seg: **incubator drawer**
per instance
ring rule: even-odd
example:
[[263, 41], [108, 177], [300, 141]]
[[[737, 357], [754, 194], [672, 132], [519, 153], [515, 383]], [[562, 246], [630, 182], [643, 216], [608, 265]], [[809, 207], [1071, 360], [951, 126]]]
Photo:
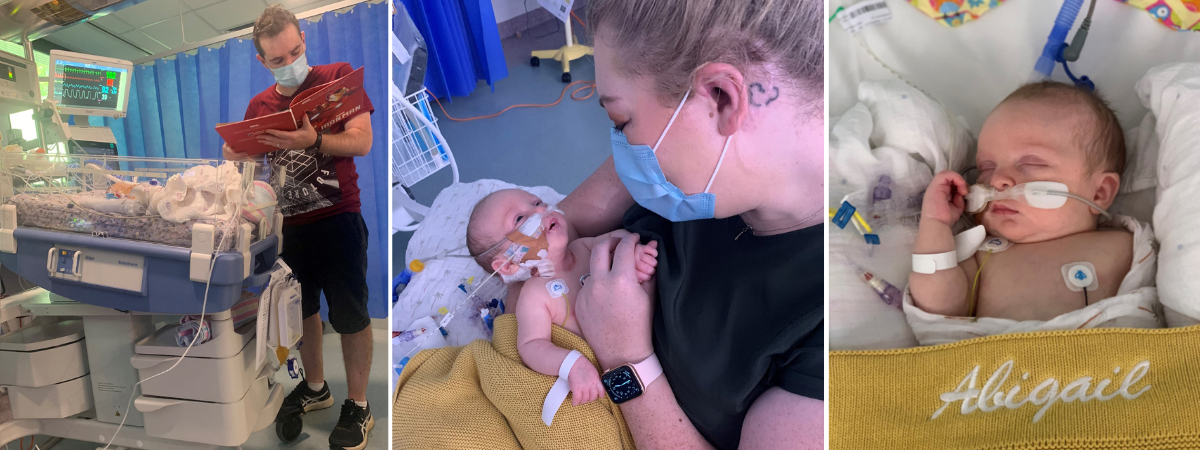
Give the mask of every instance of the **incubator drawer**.
[[272, 424], [283, 395], [283, 386], [276, 383], [272, 388], [267, 381], [274, 374], [269, 371], [262, 371], [242, 400], [230, 403], [214, 403], [156, 397], [144, 395], [138, 397], [134, 403], [137, 410], [145, 414], [145, 432], [150, 436], [210, 445], [236, 447], [244, 443], [253, 432]]
[[149, 377], [162, 373], [174, 364], [180, 357], [136, 354], [131, 359], [131, 363], [138, 371], [142, 392], [146, 396], [167, 397], [218, 403], [233, 403], [244, 397], [254, 382], [259, 371], [255, 366], [255, 346], [256, 340], [252, 339], [238, 354], [228, 358], [204, 358], [194, 357], [191, 353], [172, 370], [154, 378]]
[[77, 318], [59, 321], [36, 324], [0, 338], [0, 385], [6, 386], [41, 387], [53, 385], [84, 376], [89, 372], [84, 338], [82, 321]]
[[70, 417], [93, 408], [93, 402], [90, 377], [86, 375], [66, 382], [36, 388], [13, 386], [8, 387], [12, 413], [14, 419], [57, 419]]
[[[0, 264], [36, 285], [61, 296], [99, 306], [123, 310], [167, 314], [198, 314], [203, 311], [226, 311], [239, 301], [244, 286], [262, 286], [270, 277], [260, 277], [253, 272], [269, 272], [277, 257], [278, 238], [273, 235], [250, 245], [250, 261], [245, 261], [239, 252], [220, 252], [212, 264], [210, 283], [191, 281], [191, 249], [122, 239], [113, 239], [80, 234], [22, 227], [15, 230], [13, 235], [17, 242], [16, 253], [0, 252]], [[49, 269], [48, 255], [55, 248], [98, 252], [141, 261], [142, 288], [137, 291], [125, 290], [53, 276]], [[244, 274], [245, 264], [250, 265], [252, 274], [248, 279]]]
[[[254, 337], [256, 332], [256, 322], [251, 322], [234, 329], [232, 320], [211, 320], [210, 327], [213, 336], [208, 342], [194, 345], [187, 353], [188, 357], [213, 358], [228, 358], [239, 354]], [[135, 352], [139, 354], [169, 356], [182, 356], [186, 347], [179, 346], [176, 342], [174, 325], [168, 325], [161, 328], [151, 335], [138, 342], [135, 347]]]

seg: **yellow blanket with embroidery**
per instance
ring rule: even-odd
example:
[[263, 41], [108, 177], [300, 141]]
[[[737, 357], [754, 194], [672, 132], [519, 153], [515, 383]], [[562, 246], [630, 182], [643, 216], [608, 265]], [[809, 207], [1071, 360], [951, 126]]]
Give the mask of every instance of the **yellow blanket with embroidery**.
[[[617, 405], [605, 398], [580, 406], [572, 406], [568, 395], [549, 428], [541, 420], [541, 410], [545, 397], [556, 378], [535, 372], [524, 365], [517, 352], [517, 324], [514, 314], [505, 314], [495, 319], [493, 342], [478, 340], [464, 346], [421, 351], [408, 362], [399, 378], [393, 405], [393, 449], [410, 449], [634, 449], [633, 440]], [[552, 342], [559, 347], [577, 350], [595, 364], [595, 356], [583, 339], [556, 325], [552, 332]]]
[[937, 346], [885, 351], [831, 352], [829, 360], [829, 441], [831, 449], [920, 448], [957, 449], [1200, 449], [1200, 326], [1166, 329], [1097, 329], [990, 336]]

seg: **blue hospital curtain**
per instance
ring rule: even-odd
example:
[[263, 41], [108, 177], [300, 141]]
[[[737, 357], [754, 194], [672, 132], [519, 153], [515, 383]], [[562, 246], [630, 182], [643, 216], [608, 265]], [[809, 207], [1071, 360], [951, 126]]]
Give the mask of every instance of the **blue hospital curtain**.
[[400, 0], [428, 45], [428, 62], [425, 80], [426, 87], [438, 98], [449, 98], [453, 96], [467, 96], [475, 89], [477, 80], [485, 80], [494, 92], [495, 81], [505, 78], [508, 74], [491, 0]]
[[[194, 55], [183, 53], [135, 67], [130, 94], [128, 115], [125, 119], [91, 118], [91, 123], [111, 127], [123, 156], [220, 159], [223, 141], [214, 129], [217, 124], [242, 120], [251, 97], [275, 84], [272, 74], [257, 61], [251, 39], [233, 39], [216, 48], [201, 47]], [[309, 65], [346, 62], [355, 68], [364, 67], [365, 89], [375, 109], [371, 117], [374, 138], [371, 153], [355, 159], [363, 214], [370, 234], [368, 261], [369, 311], [373, 318], [386, 318], [389, 310], [387, 265], [389, 261], [388, 142], [388, 32], [389, 8], [387, 4], [362, 3], [343, 13], [329, 12], [313, 23], [313, 18], [299, 20], [306, 38]]]

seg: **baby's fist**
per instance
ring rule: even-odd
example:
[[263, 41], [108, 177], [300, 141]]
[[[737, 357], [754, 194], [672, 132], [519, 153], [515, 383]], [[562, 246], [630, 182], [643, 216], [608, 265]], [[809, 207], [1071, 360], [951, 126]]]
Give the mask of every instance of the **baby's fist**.
[[568, 375], [568, 382], [572, 395], [572, 405], [577, 406], [585, 404], [603, 397], [603, 387], [599, 378], [599, 374], [597, 370], [587, 358], [580, 357], [574, 363]]
[[635, 266], [639, 282], [646, 282], [654, 275], [656, 271], [658, 251], [657, 250], [657, 241], [652, 241], [648, 244], [644, 245], [638, 245], [635, 251], [637, 256], [637, 260]]
[[934, 176], [924, 195], [922, 210], [922, 220], [934, 220], [952, 226], [959, 218], [963, 214], [965, 197], [968, 192], [967, 184], [961, 175], [953, 171], [943, 171]]

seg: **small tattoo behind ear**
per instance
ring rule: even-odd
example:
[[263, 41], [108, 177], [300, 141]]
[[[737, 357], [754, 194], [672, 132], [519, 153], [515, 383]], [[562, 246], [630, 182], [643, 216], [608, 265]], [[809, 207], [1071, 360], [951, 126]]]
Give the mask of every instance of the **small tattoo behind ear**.
[[772, 85], [768, 96], [768, 89], [764, 87], [761, 83], [756, 82], [749, 85], [748, 89], [749, 97], [749, 102], [753, 107], [766, 106], [775, 100], [779, 98], [780, 94], [778, 87]]

